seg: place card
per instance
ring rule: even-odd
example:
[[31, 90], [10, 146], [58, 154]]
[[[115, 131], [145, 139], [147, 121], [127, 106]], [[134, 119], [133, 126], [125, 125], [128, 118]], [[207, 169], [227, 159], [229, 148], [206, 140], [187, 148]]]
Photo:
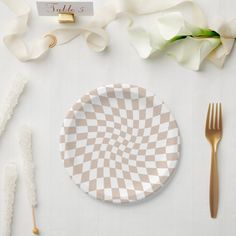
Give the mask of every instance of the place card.
[[39, 16], [56, 16], [60, 13], [68, 13], [73, 14], [79, 16], [92, 16], [94, 13], [93, 2], [59, 2], [41, 1], [37, 1], [36, 3]]

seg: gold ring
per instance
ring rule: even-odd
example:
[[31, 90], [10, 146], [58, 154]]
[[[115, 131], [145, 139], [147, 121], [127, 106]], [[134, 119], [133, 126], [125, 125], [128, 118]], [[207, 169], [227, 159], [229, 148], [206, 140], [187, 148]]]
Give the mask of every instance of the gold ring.
[[51, 39], [51, 43], [49, 44], [49, 48], [52, 48], [56, 46], [57, 42], [57, 37], [55, 35], [51, 34], [47, 34], [43, 37], [50, 37]]

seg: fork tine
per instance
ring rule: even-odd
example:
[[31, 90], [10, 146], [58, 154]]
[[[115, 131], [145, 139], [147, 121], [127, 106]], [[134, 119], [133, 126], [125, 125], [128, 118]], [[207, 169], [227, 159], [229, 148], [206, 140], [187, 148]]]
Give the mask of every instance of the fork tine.
[[211, 115], [210, 128], [210, 129], [214, 129], [214, 103], [212, 103]]
[[206, 120], [206, 124], [205, 129], [208, 130], [209, 129], [210, 119], [210, 113], [211, 107], [211, 103], [209, 103], [208, 108], [207, 116]]
[[219, 129], [222, 130], [222, 106], [220, 102], [219, 107]]
[[215, 120], [215, 129], [218, 130], [219, 130], [219, 111], [218, 106], [219, 108], [219, 103], [216, 103], [216, 108], [215, 113], [216, 111]]

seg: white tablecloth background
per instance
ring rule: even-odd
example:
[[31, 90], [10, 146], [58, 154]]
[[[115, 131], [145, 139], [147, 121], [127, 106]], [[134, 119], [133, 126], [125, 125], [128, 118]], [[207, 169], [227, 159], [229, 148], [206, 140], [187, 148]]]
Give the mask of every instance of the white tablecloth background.
[[[180, 236], [184, 235], [199, 236], [236, 236], [236, 139], [234, 135], [236, 131], [236, 79], [235, 70], [236, 50], [233, 51], [222, 70], [209, 63], [205, 63], [200, 72], [192, 72], [178, 65], [171, 59], [165, 56], [149, 60], [140, 59], [128, 41], [124, 25], [119, 22], [114, 22], [108, 28], [110, 35], [110, 47], [105, 53], [97, 54], [89, 50], [81, 38], [76, 39], [69, 44], [55, 48], [46, 56], [38, 61], [27, 63], [21, 63], [10, 54], [1, 41], [0, 46], [0, 105], [4, 98], [15, 73], [21, 73], [31, 78], [30, 82], [5, 133], [0, 140], [0, 174], [4, 163], [11, 160], [16, 161], [21, 172], [20, 160], [20, 153], [17, 136], [20, 125], [26, 123], [32, 126], [34, 133], [34, 157], [36, 169], [39, 203], [37, 214], [42, 236], [152, 236], [156, 235], [167, 236]], [[154, 197], [142, 202], [126, 206], [108, 204], [92, 199], [77, 188], [66, 174], [59, 157], [58, 138], [60, 127], [67, 110], [81, 95], [98, 86], [111, 83], [129, 83], [142, 86], [155, 92], [169, 106], [176, 118], [180, 128], [182, 145], [180, 164], [174, 177], [167, 187]], [[209, 101], [222, 101], [224, 111], [224, 137], [220, 145], [219, 156], [220, 191], [219, 214], [217, 220], [212, 220], [209, 216], [208, 189], [209, 183], [210, 155], [210, 147], [204, 136], [204, 126], [207, 107]], [[23, 180], [20, 172], [17, 190], [13, 230], [12, 236], [22, 236], [31, 235], [31, 212], [28, 205]], [[212, 21], [217, 17], [225, 17], [229, 19], [236, 16], [236, 1], [230, 0], [197, 0]], [[30, 2], [33, 8], [33, 16], [31, 24], [31, 31], [27, 36], [28, 40], [34, 38], [57, 26], [56, 19], [36, 17], [35, 4], [34, 0]], [[0, 4], [0, 29], [4, 28], [12, 16], [6, 7]], [[0, 198], [2, 194], [2, 185], [0, 185]], [[95, 7], [101, 4], [96, 0]], [[4, 35], [1, 30], [0, 37]]]

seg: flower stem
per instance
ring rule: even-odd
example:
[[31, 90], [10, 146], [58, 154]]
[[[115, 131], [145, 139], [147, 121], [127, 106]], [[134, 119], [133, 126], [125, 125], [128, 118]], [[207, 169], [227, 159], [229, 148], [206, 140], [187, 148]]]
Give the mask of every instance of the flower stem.
[[199, 29], [197, 32], [193, 33], [192, 37], [198, 37], [209, 38], [216, 37], [220, 37], [220, 36], [217, 32], [210, 29]]
[[176, 41], [184, 39], [187, 37], [198, 38], [220, 38], [220, 36], [217, 32], [210, 29], [201, 29], [200, 27], [197, 31], [192, 33], [193, 34], [185, 35], [177, 35], [172, 38], [168, 41], [166, 45], [168, 45], [175, 42]]

